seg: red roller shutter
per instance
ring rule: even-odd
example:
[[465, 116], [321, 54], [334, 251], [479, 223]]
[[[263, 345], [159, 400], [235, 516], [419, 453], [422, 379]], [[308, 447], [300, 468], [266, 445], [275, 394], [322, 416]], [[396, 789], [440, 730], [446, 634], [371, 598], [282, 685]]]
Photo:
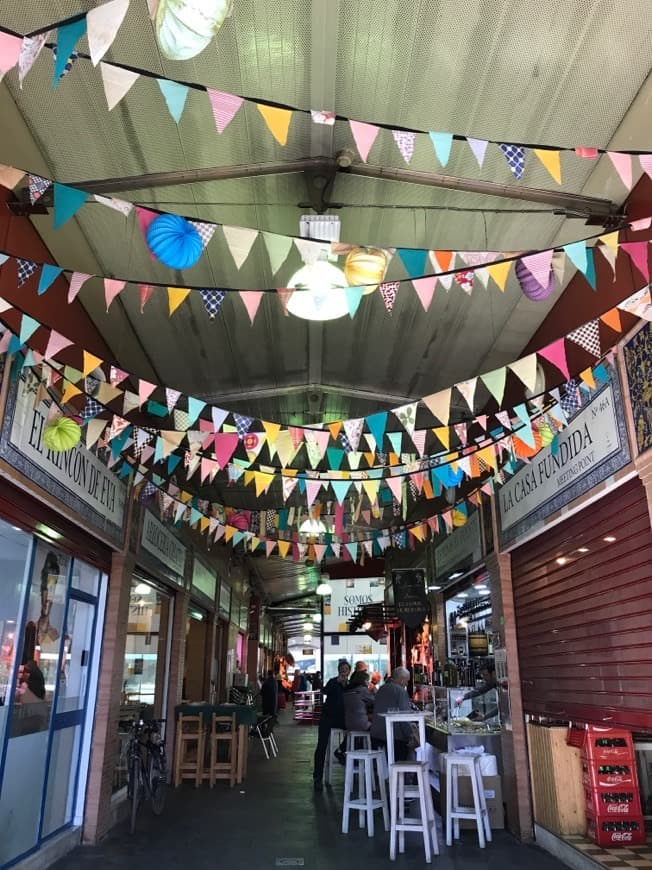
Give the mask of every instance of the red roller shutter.
[[652, 730], [652, 534], [644, 488], [637, 477], [565, 521], [512, 552], [512, 573], [524, 712], [561, 719], [616, 724], [639, 730]]

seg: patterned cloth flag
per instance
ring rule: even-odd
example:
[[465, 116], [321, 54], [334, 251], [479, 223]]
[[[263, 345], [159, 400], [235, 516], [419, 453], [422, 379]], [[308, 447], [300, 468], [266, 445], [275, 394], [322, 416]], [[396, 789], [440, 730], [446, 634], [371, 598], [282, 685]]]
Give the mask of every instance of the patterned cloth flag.
[[147, 480], [141, 492], [139, 501], [144, 502], [150, 498], [158, 493], [158, 488], [154, 484]]
[[253, 418], [235, 413], [233, 414], [238, 435], [241, 441], [249, 430], [253, 422]]
[[400, 287], [400, 282], [396, 281], [392, 282], [386, 282], [381, 284], [379, 287], [387, 312], [391, 314], [393, 309], [397, 294]]
[[564, 393], [561, 399], [560, 404], [563, 412], [569, 420], [581, 407], [581, 401], [578, 382], [574, 379], [570, 379], [564, 386]]
[[338, 436], [341, 444], [347, 454], [353, 452], [353, 448], [347, 436], [344, 432], [340, 432], [339, 436]]
[[201, 289], [200, 294], [206, 311], [210, 320], [214, 320], [219, 311], [226, 294], [225, 290], [213, 289]]
[[580, 327], [572, 332], [567, 336], [569, 340], [577, 344], [585, 350], [597, 358], [601, 353], [601, 347], [599, 331], [599, 320], [597, 318]]
[[456, 283], [469, 295], [471, 295], [473, 288], [474, 271], [469, 271], [465, 272], [456, 272], [453, 277]]
[[525, 162], [525, 149], [519, 146], [501, 143], [499, 146], [505, 158], [510, 169], [517, 180], [521, 179], [524, 170]]
[[266, 510], [266, 533], [275, 532], [275, 525], [276, 511], [272, 510]]
[[22, 287], [25, 282], [38, 270], [38, 264], [24, 259], [17, 258], [17, 267], [18, 287]]
[[37, 200], [51, 187], [53, 183], [51, 180], [36, 175], [28, 174], [28, 181], [30, 202], [33, 206]]
[[343, 423], [348, 442], [351, 450], [357, 451], [362, 433], [363, 426], [364, 422], [364, 418], [356, 418], [352, 419], [346, 420]]
[[[68, 57], [62, 71], [59, 76], [58, 81], [64, 78], [71, 70], [73, 65], [80, 55], [74, 50]], [[53, 56], [56, 63], [57, 51], [56, 45], [52, 48]]]
[[392, 130], [392, 134], [399, 150], [405, 161], [409, 164], [412, 158], [413, 154], [416, 137], [416, 133], [402, 130]]
[[195, 221], [189, 221], [199, 234], [201, 239], [203, 248], [205, 248], [210, 241], [217, 227], [217, 224]]
[[82, 413], [82, 419], [87, 420], [92, 419], [104, 410], [103, 405], [93, 398], [88, 398]]
[[313, 123], [325, 125], [329, 126], [333, 126], [335, 122], [335, 114], [332, 112], [324, 110], [311, 110], [311, 115]]

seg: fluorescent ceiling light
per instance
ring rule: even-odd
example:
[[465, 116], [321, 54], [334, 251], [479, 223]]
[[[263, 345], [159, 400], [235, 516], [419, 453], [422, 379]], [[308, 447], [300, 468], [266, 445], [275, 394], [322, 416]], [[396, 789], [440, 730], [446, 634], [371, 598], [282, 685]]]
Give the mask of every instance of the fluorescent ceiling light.
[[305, 622], [303, 627], [306, 632], [307, 632], [311, 631], [313, 627], [312, 622]]
[[464, 592], [461, 592], [457, 594], [458, 599], [459, 598], [466, 598], [468, 597], [468, 593]]
[[441, 589], [442, 587], [438, 585], [431, 585], [427, 587], [429, 591], [437, 591]]
[[294, 291], [288, 301], [287, 310], [292, 314], [303, 319], [319, 321], [333, 320], [350, 314], [346, 293], [347, 282], [343, 271], [325, 260], [318, 260], [315, 264], [305, 266], [293, 275], [288, 284]]
[[317, 613], [312, 615], [312, 621], [317, 624], [321, 623], [322, 619], [322, 618], [321, 614]]
[[610, 536], [605, 536], [603, 539], [604, 542], [611, 543], [615, 542], [617, 540], [615, 536], [609, 535]]
[[312, 635], [310, 634], [304, 634], [303, 638], [304, 640], [304, 642], [311, 642], [312, 640]]
[[590, 552], [588, 547], [581, 547], [579, 548], [578, 548], [577, 552], [584, 553]]
[[148, 595], [152, 591], [152, 587], [147, 584], [143, 583], [139, 583], [132, 592], [137, 595]]
[[322, 582], [317, 586], [316, 593], [318, 595], [323, 596], [332, 595], [332, 587], [328, 583]]
[[562, 566], [566, 564], [568, 560], [566, 557], [559, 557], [555, 560], [558, 565]]
[[461, 571], [456, 571], [450, 575], [449, 576], [449, 580], [453, 580], [457, 579], [462, 576], [464, 572], [460, 570]]

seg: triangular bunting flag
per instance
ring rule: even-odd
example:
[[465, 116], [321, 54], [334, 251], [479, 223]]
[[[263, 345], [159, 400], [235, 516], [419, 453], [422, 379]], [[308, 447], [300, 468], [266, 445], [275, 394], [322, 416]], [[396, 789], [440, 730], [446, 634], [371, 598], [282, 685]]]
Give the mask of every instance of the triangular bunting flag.
[[435, 290], [437, 279], [436, 275], [429, 277], [425, 277], [413, 280], [412, 283], [424, 309], [427, 312], [430, 306]]
[[200, 237], [202, 243], [202, 247], [204, 250], [211, 240], [217, 228], [217, 224], [205, 222], [193, 221], [188, 221], [197, 231]]
[[346, 299], [350, 317], [353, 318], [357, 311], [363, 295], [363, 287], [347, 287], [345, 290]]
[[222, 228], [228, 247], [238, 270], [240, 269], [249, 256], [251, 249], [258, 235], [258, 230], [249, 228], [228, 226], [224, 225]]
[[449, 388], [421, 399], [431, 412], [442, 424], [447, 425], [450, 418], [450, 412], [451, 388]]
[[277, 294], [284, 316], [289, 317], [288, 304], [294, 293], [295, 292], [293, 288], [277, 288]]
[[488, 141], [474, 138], [466, 137], [468, 143], [477, 162], [479, 167], [482, 168], [485, 157]]
[[419, 457], [424, 456], [425, 450], [426, 430], [421, 430], [414, 430], [410, 436], [417, 450]]
[[621, 249], [625, 250], [640, 273], [648, 284], [650, 280], [650, 272], [648, 262], [649, 244], [646, 240], [635, 242], [624, 242], [620, 244]]
[[648, 176], [652, 178], [652, 154], [639, 154], [639, 161], [642, 169]]
[[277, 273], [287, 258], [292, 247], [293, 240], [291, 236], [285, 236], [267, 232], [262, 232], [263, 238], [268, 254], [271, 269], [273, 276]]
[[6, 73], [18, 64], [19, 59], [23, 45], [23, 41], [21, 37], [3, 32], [0, 35], [0, 82]]
[[218, 314], [226, 294], [225, 290], [213, 289], [201, 289], [200, 294], [207, 314], [210, 320], [214, 320], [217, 315]]
[[106, 309], [108, 311], [111, 304], [123, 289], [126, 283], [124, 280], [120, 280], [105, 278], [104, 281]]
[[248, 313], [251, 324], [253, 325], [261, 300], [264, 294], [262, 291], [239, 291], [239, 295], [243, 302]]
[[587, 267], [587, 249], [586, 242], [583, 240], [568, 244], [563, 246], [563, 250], [576, 268], [586, 275]]
[[567, 338], [597, 358], [601, 355], [601, 347], [599, 331], [599, 321], [597, 318], [568, 334]]
[[567, 363], [564, 338], [561, 338], [553, 342], [537, 352], [537, 354], [550, 362], [563, 373], [567, 380], [570, 376]]
[[428, 251], [424, 249], [408, 248], [398, 248], [397, 252], [405, 267], [407, 273], [409, 277], [418, 277], [424, 273], [428, 255]]
[[620, 178], [629, 193], [632, 187], [632, 155], [619, 152], [614, 152], [608, 151], [608, 155]]
[[386, 309], [391, 315], [393, 309], [397, 294], [400, 287], [400, 282], [396, 281], [394, 282], [387, 282], [379, 284], [379, 289]]
[[521, 179], [524, 170], [525, 162], [525, 148], [511, 144], [506, 144], [500, 143], [499, 146], [505, 158], [509, 168], [517, 180]]
[[93, 66], [97, 65], [112, 44], [123, 21], [129, 6], [129, 0], [113, 0], [88, 11], [86, 16], [87, 26], [87, 35], [90, 55]]
[[54, 187], [54, 228], [58, 229], [64, 224], [74, 215], [87, 199], [88, 195], [85, 191], [55, 182]]
[[451, 133], [443, 132], [433, 132], [429, 132], [429, 136], [433, 145], [437, 158], [442, 167], [446, 166], [449, 158], [453, 139], [453, 135]]
[[167, 287], [168, 294], [169, 316], [173, 316], [172, 315], [192, 291], [190, 289], [174, 287]]
[[500, 406], [502, 402], [504, 394], [507, 370], [505, 367], [480, 375], [481, 379], [487, 388]]
[[363, 162], [367, 162], [367, 158], [370, 151], [379, 132], [379, 128], [374, 125], [352, 120], [348, 120], [355, 143], [357, 149]]
[[551, 248], [532, 255], [526, 256], [521, 258], [521, 263], [526, 267], [533, 277], [542, 288], [547, 289], [550, 282], [550, 276], [552, 257], [554, 252]]
[[410, 436], [411, 436], [414, 431], [416, 423], [416, 414], [418, 402], [413, 402], [397, 408], [393, 409], [394, 414]]
[[607, 312], [600, 316], [600, 320], [615, 332], [620, 332], [622, 329], [622, 323], [619, 311], [617, 307], [614, 307]]
[[416, 132], [393, 129], [392, 132], [393, 137], [398, 148], [406, 163], [409, 164], [412, 158], [416, 139]]
[[37, 263], [19, 258], [16, 259], [17, 273], [17, 281], [19, 289], [28, 281], [31, 276], [35, 274], [39, 267]]
[[100, 67], [103, 85], [109, 111], [110, 111], [123, 99], [139, 77], [139, 73], [101, 62]]
[[83, 361], [82, 374], [86, 377], [92, 373], [96, 368], [100, 367], [103, 361], [102, 359], [90, 353], [86, 349], [83, 352]]
[[512, 261], [505, 262], [488, 265], [486, 268], [490, 276], [494, 281], [502, 292], [504, 292], [508, 276], [512, 265]]
[[68, 302], [72, 303], [81, 289], [84, 283], [93, 276], [80, 272], [74, 272], [71, 277], [69, 285]]
[[344, 430], [351, 449], [353, 452], [357, 452], [362, 432], [364, 418], [357, 418], [343, 421]]
[[550, 175], [560, 186], [562, 182], [560, 159], [560, 154], [559, 150], [541, 149], [534, 148], [534, 153], [546, 169]]
[[536, 389], [537, 373], [537, 359], [536, 354], [531, 354], [526, 357], [519, 359], [512, 363], [508, 364], [508, 368], [513, 371], [526, 387], [529, 390], [534, 393]]
[[26, 314], [22, 314], [19, 336], [21, 344], [25, 344], [39, 327], [41, 324], [37, 320]]
[[59, 80], [65, 73], [68, 60], [75, 48], [77, 42], [86, 31], [86, 15], [81, 18], [66, 24], [60, 25], [57, 29], [57, 45], [55, 59], [53, 78], [53, 89], [55, 89]]
[[[20, 89], [22, 89], [24, 78], [31, 69], [42, 50], [45, 44], [51, 41], [52, 35], [51, 31], [47, 31], [32, 37], [24, 37], [22, 41], [22, 45], [18, 62], [18, 67], [19, 71], [18, 76]], [[2, 77], [2, 63], [0, 63], [0, 80]]]
[[231, 121], [243, 103], [243, 98], [235, 95], [208, 88], [206, 88], [217, 132], [221, 134]]
[[145, 306], [151, 295], [153, 291], [153, 286], [144, 284], [138, 284], [139, 290], [140, 312], [143, 313]]
[[267, 441], [270, 446], [273, 446], [279, 433], [281, 429], [281, 424], [273, 422], [266, 421], [262, 421], [263, 427], [265, 431], [267, 437]]
[[265, 121], [268, 128], [277, 142], [282, 146], [286, 146], [289, 127], [293, 114], [291, 110], [262, 104], [257, 104], [257, 108]]
[[64, 349], [74, 343], [72, 341], [54, 330], [51, 330], [47, 346], [44, 355], [44, 359], [50, 359], [56, 356]]
[[215, 458], [219, 464], [220, 468], [224, 468], [230, 460], [239, 443], [239, 437], [237, 433], [216, 433], [214, 437], [214, 442]]
[[175, 123], [178, 124], [185, 108], [187, 98], [189, 90], [189, 86], [167, 79], [157, 79], [157, 82], [164, 98], [168, 109]]
[[377, 446], [379, 450], [382, 450], [382, 445], [387, 423], [388, 416], [387, 412], [382, 411], [366, 417], [365, 421], [369, 429], [375, 440]]
[[42, 268], [37, 291], [39, 295], [43, 295], [62, 272], [63, 268], [48, 264], [44, 264]]

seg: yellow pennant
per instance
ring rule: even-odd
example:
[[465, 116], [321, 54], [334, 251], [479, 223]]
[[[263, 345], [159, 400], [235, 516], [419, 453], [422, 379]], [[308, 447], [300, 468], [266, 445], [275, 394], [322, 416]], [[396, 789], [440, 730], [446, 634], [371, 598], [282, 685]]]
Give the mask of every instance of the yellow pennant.
[[371, 480], [363, 480], [363, 487], [369, 499], [369, 501], [373, 504], [376, 500], [380, 483], [380, 479], [375, 479]]
[[424, 528], [423, 524], [417, 526], [408, 528], [408, 530], [418, 541], [423, 542], [424, 538]]
[[251, 541], [251, 550], [252, 552], [256, 550], [260, 543], [260, 538], [256, 536], [252, 536]]
[[278, 143], [282, 146], [286, 145], [289, 127], [292, 116], [291, 110], [274, 107], [261, 104], [257, 104], [257, 107], [264, 119], [268, 128]]
[[168, 287], [169, 316], [171, 316], [191, 292], [190, 289], [173, 287]]
[[365, 452], [363, 455], [366, 460], [369, 467], [373, 467], [375, 459], [375, 453], [373, 452]]
[[580, 377], [585, 384], [591, 389], [595, 389], [596, 383], [593, 374], [592, 369], [589, 367], [580, 373]]
[[289, 541], [285, 541], [279, 540], [278, 545], [279, 552], [282, 558], [286, 558], [289, 551], [291, 545]]
[[599, 241], [611, 249], [614, 253], [618, 254], [619, 244], [619, 231], [614, 231], [603, 235], [599, 237]]
[[83, 375], [87, 377], [91, 372], [102, 364], [103, 360], [89, 353], [88, 351], [84, 350], [83, 353]]
[[228, 542], [235, 536], [236, 528], [230, 525], [226, 525], [225, 530], [225, 541]]
[[331, 436], [335, 441], [342, 427], [342, 421], [337, 421], [329, 424], [328, 426]]
[[444, 426], [442, 427], [438, 427], [431, 429], [440, 442], [446, 451], [450, 451], [450, 431], [448, 426]]
[[251, 484], [254, 480], [255, 471], [247, 470], [244, 474], [244, 484], [247, 485]]
[[113, 386], [106, 382], [102, 381], [99, 384], [96, 396], [97, 401], [102, 404], [107, 405], [117, 398], [123, 395], [123, 391], [118, 388]]
[[203, 515], [200, 521], [200, 532], [202, 533], [206, 531], [210, 526], [210, 518]]
[[551, 176], [558, 184], [562, 184], [561, 177], [560, 152], [555, 150], [539, 149], [533, 149], [536, 156], [547, 170]]
[[502, 292], [504, 292], [508, 275], [512, 266], [512, 261], [494, 264], [486, 266], [487, 271]]
[[281, 424], [266, 421], [262, 421], [266, 433], [268, 445], [272, 446], [275, 442], [277, 437], [281, 429]]
[[186, 491], [181, 491], [180, 495], [179, 493], [179, 498], [182, 503], [186, 504], [188, 503], [192, 500], [193, 496], [192, 494]]
[[71, 382], [67, 382], [64, 392], [61, 399], [61, 403], [65, 404], [71, 400], [74, 396], [79, 395], [82, 391]]
[[256, 491], [256, 496], [258, 497], [268, 490], [273, 480], [274, 475], [258, 472], [254, 472], [254, 476]]

